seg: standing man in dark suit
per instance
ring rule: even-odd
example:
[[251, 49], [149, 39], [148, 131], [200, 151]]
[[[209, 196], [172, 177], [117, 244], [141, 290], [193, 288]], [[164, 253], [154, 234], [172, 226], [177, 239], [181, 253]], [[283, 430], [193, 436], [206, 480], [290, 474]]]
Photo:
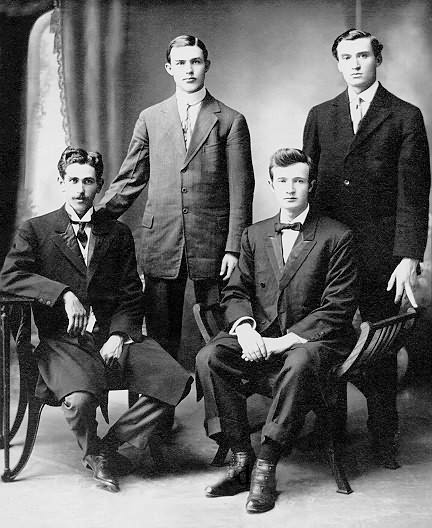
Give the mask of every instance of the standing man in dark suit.
[[[93, 201], [103, 184], [103, 167], [101, 155], [76, 148], [67, 147], [59, 161], [59, 181], [67, 202], [60, 209], [28, 221], [19, 229], [0, 275], [0, 289], [8, 293], [34, 298], [33, 314], [39, 334], [40, 343], [35, 351], [40, 374], [35, 395], [42, 399], [55, 399], [60, 402], [66, 419], [82, 451], [83, 464], [91, 470], [98, 485], [110, 491], [119, 491], [118, 473], [131, 463], [116, 450], [125, 442], [141, 449], [164, 433], [163, 426], [173, 412], [173, 408], [189, 391], [191, 378], [178, 363], [153, 340], [142, 335], [143, 305], [142, 284], [137, 273], [134, 243], [130, 230], [126, 225], [94, 212]], [[134, 405], [124, 413], [101, 440], [97, 436], [96, 410], [99, 404], [103, 409], [110, 386], [109, 379], [121, 388], [127, 388], [142, 395]]]
[[[369, 33], [352, 28], [336, 38], [331, 49], [347, 85], [347, 90], [336, 97], [313, 108], [308, 115], [304, 131], [304, 150], [312, 159], [318, 170], [315, 204], [320, 212], [345, 223], [353, 230], [359, 274], [359, 308], [363, 320], [377, 320], [396, 314], [404, 291], [413, 306], [417, 306], [412, 290], [418, 266], [423, 257], [427, 238], [430, 177], [429, 149], [422, 115], [419, 109], [388, 92], [376, 79], [376, 69], [382, 62], [382, 46], [377, 39]], [[387, 467], [395, 469], [399, 467], [395, 459], [398, 422], [396, 403], [396, 387], [397, 381], [396, 356], [385, 360], [367, 385], [359, 385], [367, 397], [369, 416], [368, 425], [379, 460]]]
[[[222, 304], [229, 332], [222, 332], [199, 352], [197, 359], [197, 378], [205, 400], [205, 428], [211, 438], [230, 447], [233, 453], [231, 465], [226, 477], [217, 484], [206, 488], [206, 496], [213, 497], [232, 495], [251, 489], [246, 504], [248, 513], [259, 513], [273, 508], [276, 498], [275, 471], [281, 452], [290, 450], [310, 408], [312, 395], [325, 390], [326, 378], [330, 368], [349, 353], [354, 341], [354, 332], [351, 322], [356, 306], [354, 290], [356, 275], [352, 254], [352, 235], [349, 229], [335, 220], [317, 216], [309, 210], [308, 195], [314, 183], [310, 158], [297, 149], [280, 149], [272, 156], [269, 169], [271, 186], [281, 210], [276, 216], [254, 224], [244, 231], [239, 262], [223, 292]], [[262, 433], [261, 446], [256, 463], [250, 440], [243, 379], [271, 385], [273, 400]]]
[[228, 279], [237, 263], [242, 231], [251, 221], [254, 180], [251, 158], [249, 131], [244, 116], [211, 96], [204, 86], [205, 76], [210, 67], [207, 49], [202, 41], [192, 36], [179, 36], [170, 43], [167, 51], [165, 69], [174, 79], [177, 91], [172, 97], [143, 111], [137, 121], [127, 155], [117, 176], [108, 189], [100, 205], [116, 217], [123, 213], [148, 184], [148, 196], [142, 223], [142, 248], [140, 262], [145, 277], [146, 313], [147, 330], [173, 357], [177, 357], [181, 334], [184, 294], [187, 277], [193, 280], [196, 298], [200, 302], [216, 302], [219, 297], [220, 278]]

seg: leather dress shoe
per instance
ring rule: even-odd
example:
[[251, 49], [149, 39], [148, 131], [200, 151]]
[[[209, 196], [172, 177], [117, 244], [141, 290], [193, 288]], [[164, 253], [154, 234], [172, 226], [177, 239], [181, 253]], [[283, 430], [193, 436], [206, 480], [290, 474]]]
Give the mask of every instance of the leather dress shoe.
[[249, 513], [262, 513], [270, 510], [274, 507], [276, 499], [276, 464], [274, 464], [262, 459], [257, 459], [252, 472], [250, 490], [246, 503], [246, 511]]
[[207, 497], [215, 497], [230, 496], [249, 490], [250, 484], [250, 476], [255, 458], [254, 453], [242, 452], [232, 453], [231, 461], [226, 476], [213, 486], [208, 486], [204, 489]]
[[100, 454], [87, 455], [82, 462], [85, 467], [93, 471], [93, 479], [97, 482], [98, 486], [111, 492], [116, 492], [120, 491], [118, 480], [113, 474], [110, 467], [109, 460], [104, 454]]

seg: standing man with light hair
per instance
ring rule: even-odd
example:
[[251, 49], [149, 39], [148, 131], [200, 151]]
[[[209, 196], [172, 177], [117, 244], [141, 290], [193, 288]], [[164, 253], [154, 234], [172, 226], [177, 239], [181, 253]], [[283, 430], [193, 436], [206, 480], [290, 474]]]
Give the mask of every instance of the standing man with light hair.
[[[318, 170], [315, 207], [321, 213], [344, 222], [353, 230], [359, 274], [359, 308], [362, 319], [374, 321], [397, 314], [404, 292], [413, 306], [417, 306], [413, 292], [417, 269], [424, 253], [427, 240], [430, 175], [429, 147], [422, 115], [418, 108], [388, 92], [376, 79], [376, 70], [382, 63], [382, 44], [368, 32], [350, 28], [336, 38], [331, 48], [348, 88], [335, 98], [312, 108], [308, 115], [304, 131], [304, 151], [311, 157]], [[369, 415], [368, 425], [379, 462], [391, 469], [399, 467], [395, 457], [398, 428], [398, 418], [396, 405], [397, 385], [396, 357], [392, 355], [382, 362], [366, 383], [358, 383], [367, 398]]]
[[148, 184], [148, 196], [142, 221], [142, 243], [140, 265], [143, 269], [145, 280], [147, 330], [173, 357], [177, 357], [181, 334], [184, 295], [187, 278], [192, 279], [197, 302], [218, 302], [221, 279], [227, 280], [236, 266], [240, 249], [240, 240], [243, 229], [251, 223], [254, 179], [251, 157], [249, 132], [244, 116], [211, 96], [205, 86], [205, 77], [210, 67], [206, 45], [195, 36], [183, 35], [172, 40], [167, 50], [165, 69], [174, 80], [176, 91], [170, 98], [143, 111], [137, 121], [127, 155], [118, 174], [105, 194], [101, 204], [111, 214], [116, 217], [123, 213]]

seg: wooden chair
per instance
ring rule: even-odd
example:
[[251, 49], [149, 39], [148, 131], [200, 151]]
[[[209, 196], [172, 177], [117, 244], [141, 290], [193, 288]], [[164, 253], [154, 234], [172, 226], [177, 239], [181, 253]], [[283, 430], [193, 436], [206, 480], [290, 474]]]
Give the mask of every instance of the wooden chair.
[[[20, 457], [13, 468], [9, 468], [9, 460], [5, 466], [5, 470], [2, 476], [4, 482], [12, 481], [25, 467], [31, 455], [37, 435], [42, 410], [45, 405], [58, 406], [62, 404], [54, 399], [50, 401], [42, 401], [35, 396], [35, 389], [39, 373], [31, 342], [30, 322], [31, 318], [31, 299], [9, 306], [8, 317], [10, 321], [8, 325], [11, 335], [15, 340], [20, 374], [19, 385], [19, 394], [16, 414], [12, 426], [8, 432], [7, 438], [8, 446], [22, 425], [27, 410], [27, 421], [26, 436]], [[152, 457], [156, 460], [163, 460], [158, 446], [150, 444], [149, 446]], [[128, 395], [128, 404], [130, 408], [138, 401], [139, 395], [129, 390]], [[4, 434], [2, 436], [0, 444], [1, 449], [5, 448]], [[4, 340], [10, 336], [2, 336]], [[4, 414], [2, 411], [2, 426]]]
[[[325, 426], [324, 430], [326, 451], [327, 457], [338, 487], [337, 492], [347, 494], [353, 492], [346, 477], [341, 458], [341, 444], [339, 440], [341, 431], [345, 426], [345, 398], [347, 382], [354, 377], [360, 375], [366, 375], [370, 369], [379, 368], [380, 359], [387, 354], [393, 354], [404, 344], [407, 334], [412, 328], [418, 315], [414, 309], [410, 309], [408, 313], [388, 318], [375, 323], [365, 322], [361, 324], [359, 336], [357, 342], [348, 358], [342, 363], [336, 366], [331, 373], [330, 383], [332, 390], [328, 401], [320, 400], [315, 411]], [[194, 304], [193, 309], [195, 320], [204, 340], [207, 344], [223, 327], [223, 315], [218, 305], [206, 306], [202, 304]], [[221, 444], [213, 460], [212, 465], [223, 465], [229, 448]], [[271, 398], [267, 391], [263, 393], [260, 389], [249, 382], [245, 386], [246, 396], [258, 393]], [[255, 432], [257, 427], [250, 431]]]

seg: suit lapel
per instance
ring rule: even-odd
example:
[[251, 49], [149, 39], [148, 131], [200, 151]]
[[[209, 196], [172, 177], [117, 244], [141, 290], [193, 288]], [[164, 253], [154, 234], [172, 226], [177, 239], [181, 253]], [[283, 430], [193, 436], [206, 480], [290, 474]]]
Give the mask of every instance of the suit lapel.
[[346, 90], [337, 96], [333, 101], [328, 118], [329, 120], [328, 129], [332, 131], [333, 137], [331, 138], [335, 146], [345, 154], [347, 153], [355, 136], [353, 131], [349, 107], [348, 91]]
[[84, 275], [86, 274], [86, 266], [77, 242], [76, 237], [69, 218], [68, 214], [63, 206], [58, 212], [54, 227], [55, 233], [53, 240], [57, 247], [80, 273]]
[[[109, 248], [114, 237], [113, 231], [111, 227], [112, 222], [103, 218], [95, 212], [92, 219], [93, 221], [92, 233], [93, 243], [93, 248], [89, 248], [87, 278], [89, 284], [91, 281], [100, 263], [103, 259], [106, 253]], [[90, 249], [93, 249], [92, 253], [90, 255]]]
[[318, 219], [311, 213], [309, 213], [304, 224], [303, 228], [292, 249], [284, 268], [280, 282], [280, 290], [285, 289], [299, 269], [316, 243], [315, 239], [315, 235]]
[[380, 84], [367, 112], [359, 125], [358, 130], [350, 146], [349, 153], [365, 141], [383, 121], [387, 119], [391, 112], [386, 90]]
[[178, 109], [176, 96], [174, 95], [166, 100], [162, 106], [161, 104], [161, 112], [163, 116], [160, 121], [160, 126], [163, 126], [167, 135], [170, 139], [170, 142], [173, 146], [180, 160], [183, 160], [186, 154], [186, 151], [183, 133]]
[[191, 160], [196, 154], [206, 139], [218, 120], [216, 114], [220, 112], [220, 107], [217, 101], [207, 92], [198, 115], [193, 131], [190, 142], [182, 168], [183, 169], [188, 165]]
[[275, 276], [278, 282], [281, 280], [282, 275], [284, 266], [283, 259], [281, 240], [281, 234], [275, 232], [274, 225], [279, 219], [279, 213], [274, 217], [270, 219], [269, 218], [267, 234], [264, 241], [265, 247], [266, 252], [269, 259]]

